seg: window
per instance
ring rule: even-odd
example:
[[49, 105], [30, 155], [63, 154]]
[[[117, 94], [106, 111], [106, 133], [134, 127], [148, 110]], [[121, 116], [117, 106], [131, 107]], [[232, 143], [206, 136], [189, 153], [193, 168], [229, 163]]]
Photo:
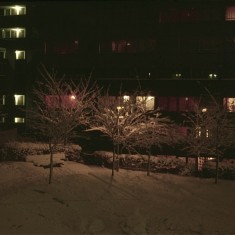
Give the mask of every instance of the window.
[[158, 108], [159, 106], [160, 110], [167, 111], [176, 111], [183, 112], [194, 111], [195, 105], [196, 104], [198, 103], [198, 99], [195, 97], [158, 97]]
[[21, 50], [16, 50], [15, 52], [16, 60], [24, 60], [25, 58], [25, 51], [24, 50], [20, 51]]
[[71, 54], [75, 54], [80, 52], [78, 51], [82, 48], [78, 39], [74, 39], [76, 40], [62, 41], [55, 41], [51, 43], [52, 42], [45, 42], [44, 47], [44, 53], [47, 54], [51, 54], [49, 53], [62, 55]]
[[151, 53], [155, 51], [156, 49], [156, 45], [157, 43], [155, 39], [132, 39], [128, 40], [124, 39], [125, 40], [118, 40], [106, 41], [102, 41], [99, 46], [99, 51], [102, 53], [147, 53]]
[[77, 103], [77, 99], [75, 95], [68, 95], [60, 96], [52, 95], [49, 95], [45, 96], [45, 101], [48, 107], [48, 108], [55, 109], [70, 109], [75, 108]]
[[26, 13], [26, 6], [22, 5], [21, 6], [17, 5], [13, 6], [9, 6], [5, 7], [2, 8], [2, 13], [4, 16], [19, 15], [25, 15]]
[[24, 123], [24, 118], [22, 117], [15, 117], [14, 120], [15, 123]]
[[25, 95], [14, 95], [15, 103], [15, 105], [25, 105]]
[[167, 111], [178, 111], [178, 107], [177, 102], [178, 104], [178, 98], [176, 97], [158, 97], [158, 106], [160, 110]]
[[137, 96], [136, 98], [136, 102], [144, 105], [147, 111], [148, 110], [154, 110], [155, 104], [155, 97], [151, 96]]
[[230, 6], [226, 8], [225, 15], [225, 20], [227, 21], [231, 21], [235, 20], [235, 6]]
[[7, 96], [3, 95], [0, 95], [0, 105], [5, 105], [5, 97]]
[[224, 107], [228, 112], [235, 112], [235, 98], [225, 98], [223, 99]]
[[1, 29], [0, 30], [0, 38], [25, 38], [26, 36], [26, 29], [24, 28], [3, 28]]
[[112, 41], [112, 52], [119, 52], [117, 53], [129, 52], [133, 50], [133, 44], [130, 42], [126, 40], [121, 40], [117, 41]]
[[178, 101], [179, 103], [179, 107], [178, 111], [183, 112], [194, 111], [195, 104], [197, 103], [197, 99], [194, 97], [179, 97]]
[[5, 59], [6, 57], [6, 49], [4, 48], [0, 48], [0, 59]]

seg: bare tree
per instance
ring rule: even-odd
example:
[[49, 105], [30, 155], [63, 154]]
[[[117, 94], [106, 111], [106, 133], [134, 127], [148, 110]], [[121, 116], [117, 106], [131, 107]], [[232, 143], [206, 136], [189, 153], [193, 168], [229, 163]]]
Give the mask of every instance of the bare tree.
[[207, 155], [209, 150], [208, 141], [208, 122], [206, 110], [199, 104], [195, 104], [194, 108], [194, 112], [190, 112], [184, 115], [186, 118], [186, 123], [188, 132], [184, 139], [185, 144], [183, 148], [187, 153], [188, 155], [196, 157], [195, 158], [195, 174], [198, 175], [198, 161], [200, 157], [205, 156]]
[[147, 170], [147, 175], [150, 176], [151, 164], [151, 156], [153, 147], [158, 148], [156, 149], [161, 150], [163, 146], [171, 145], [177, 142], [179, 137], [178, 136], [177, 126], [167, 117], [163, 116], [159, 111], [153, 110], [146, 115], [142, 123], [139, 123], [139, 128], [136, 128], [136, 131], [132, 133], [132, 134], [128, 140], [130, 146], [135, 149], [144, 149], [147, 153], [148, 157]]
[[143, 123], [146, 113], [146, 109], [143, 108], [143, 106], [133, 101], [132, 97], [126, 96], [121, 96], [116, 97], [110, 96], [109, 97], [108, 92], [105, 96], [99, 97], [96, 110], [94, 115], [90, 123], [90, 131], [97, 130], [109, 137], [112, 142], [113, 146], [113, 157], [112, 172], [112, 176], [114, 176], [115, 165], [116, 161], [116, 152], [118, 158], [120, 147], [126, 146], [127, 141], [134, 132], [136, 132], [136, 129], [140, 127], [140, 123]]
[[43, 64], [40, 71], [44, 81], [38, 81], [33, 91], [35, 98], [33, 105], [33, 107], [27, 110], [29, 120], [29, 124], [31, 128], [35, 129], [48, 141], [50, 154], [50, 169], [49, 182], [51, 184], [53, 168], [53, 153], [58, 144], [66, 144], [68, 137], [72, 130], [79, 126], [88, 124], [88, 120], [93, 108], [94, 102], [99, 92], [99, 88], [95, 84], [91, 85], [89, 80], [81, 79], [78, 84], [65, 82], [63, 78], [57, 78], [57, 74], [54, 72], [50, 73]]
[[218, 171], [220, 158], [221, 158], [226, 150], [231, 147], [234, 142], [234, 127], [231, 121], [228, 116], [228, 114], [221, 104], [217, 101], [215, 97], [207, 90], [209, 95], [209, 99], [211, 100], [211, 104], [207, 107], [202, 106], [201, 104], [195, 105], [194, 113], [189, 114], [186, 116], [189, 124], [188, 129], [189, 130], [188, 135], [186, 139], [186, 146], [185, 148], [188, 153], [195, 156], [195, 159], [196, 173], [198, 169], [198, 158], [202, 156], [206, 157], [210, 156], [214, 156], [216, 159], [216, 168], [215, 183], [219, 182], [218, 181]]

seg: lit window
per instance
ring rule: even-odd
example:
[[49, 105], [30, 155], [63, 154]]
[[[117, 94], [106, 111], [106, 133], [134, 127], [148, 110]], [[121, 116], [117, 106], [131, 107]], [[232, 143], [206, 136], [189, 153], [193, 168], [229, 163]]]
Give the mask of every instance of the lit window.
[[0, 98], [0, 105], [5, 105], [5, 98], [6, 96], [5, 95], [1, 95]]
[[235, 6], [230, 6], [226, 8], [225, 16], [225, 20], [227, 21], [231, 21], [235, 20]]
[[0, 30], [0, 38], [25, 38], [26, 36], [26, 29], [24, 28], [3, 28], [1, 29]]
[[136, 102], [143, 105], [146, 109], [147, 110], [154, 110], [155, 102], [155, 97], [151, 96], [137, 96], [136, 98]]
[[4, 8], [4, 16], [17, 15], [25, 15], [26, 13], [26, 7], [22, 5], [23, 6], [16, 5], [14, 6], [9, 6]]
[[196, 138], [201, 137], [201, 127], [196, 127]]
[[6, 57], [6, 49], [4, 48], [0, 48], [0, 59], [5, 59]]
[[14, 95], [15, 101], [15, 105], [25, 105], [25, 95]]
[[15, 123], [24, 123], [24, 118], [22, 117], [15, 117], [14, 120]]
[[21, 50], [16, 50], [15, 52], [16, 60], [24, 60], [25, 58], [25, 51], [24, 50], [20, 51]]
[[223, 100], [224, 106], [228, 112], [235, 112], [235, 98], [224, 98]]
[[125, 95], [124, 97], [123, 95], [123, 100], [124, 102], [128, 102], [130, 100], [130, 96]]

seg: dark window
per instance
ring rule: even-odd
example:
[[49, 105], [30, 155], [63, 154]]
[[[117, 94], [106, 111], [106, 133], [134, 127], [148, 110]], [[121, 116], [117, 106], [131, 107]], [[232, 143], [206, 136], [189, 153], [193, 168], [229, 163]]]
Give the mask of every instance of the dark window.
[[74, 40], [74, 41], [53, 42], [54, 43], [46, 42], [45, 41], [44, 48], [44, 53], [47, 54], [74, 54], [78, 52], [79, 52], [80, 44], [78, 40]]
[[108, 42], [101, 43], [101, 51], [104, 52], [123, 53], [145, 53], [154, 52], [156, 48], [156, 40], [154, 39], [137, 39], [133, 40], [115, 40]]

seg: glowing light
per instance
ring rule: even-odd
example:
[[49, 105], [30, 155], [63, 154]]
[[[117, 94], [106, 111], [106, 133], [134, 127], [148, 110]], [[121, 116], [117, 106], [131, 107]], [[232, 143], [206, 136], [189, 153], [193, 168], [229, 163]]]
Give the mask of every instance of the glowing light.
[[217, 74], [213, 73], [211, 73], [209, 74], [209, 78], [213, 79], [211, 78], [217, 78]]
[[22, 30], [23, 29], [17, 28], [15, 28], [11, 30], [17, 31], [16, 32], [16, 38], [19, 38], [19, 35]]
[[25, 96], [23, 95], [14, 95], [15, 101], [15, 105], [25, 105]]
[[75, 100], [76, 98], [76, 96], [75, 95], [71, 95], [70, 98], [71, 100]]
[[14, 120], [15, 123], [24, 123], [24, 118], [20, 117], [15, 117]]
[[207, 112], [207, 108], [203, 108], [202, 111], [203, 112]]
[[152, 96], [147, 96], [147, 99], [145, 100], [149, 101], [155, 98]]
[[16, 11], [16, 15], [19, 15], [23, 7], [19, 6], [15, 5], [17, 6], [11, 7]]
[[25, 51], [21, 51], [17, 50], [15, 52], [17, 61], [19, 59], [25, 59]]
[[227, 110], [230, 112], [234, 112], [235, 110], [235, 98], [224, 98], [224, 102], [227, 103]]
[[130, 100], [130, 96], [124, 95], [123, 97], [123, 101], [126, 102]]

